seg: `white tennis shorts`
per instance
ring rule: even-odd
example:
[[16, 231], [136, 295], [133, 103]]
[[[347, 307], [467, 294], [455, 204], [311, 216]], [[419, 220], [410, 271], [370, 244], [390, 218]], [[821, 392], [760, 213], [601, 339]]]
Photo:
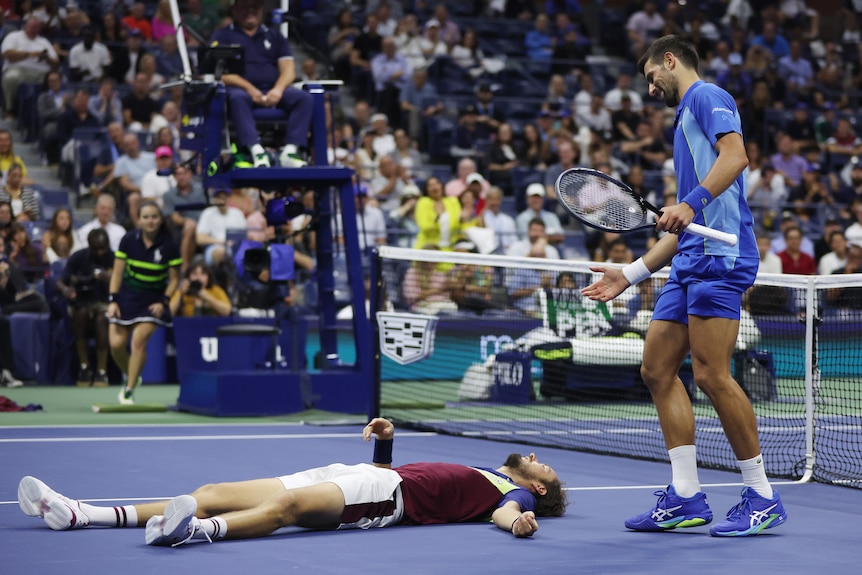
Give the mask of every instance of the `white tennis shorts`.
[[324, 467], [315, 468], [278, 478], [287, 489], [306, 487], [328, 482], [336, 484], [342, 491], [345, 501], [345, 507], [339, 529], [385, 527], [399, 523], [403, 516], [403, 503], [400, 485], [402, 479], [395, 471], [367, 464], [347, 465], [335, 463]]

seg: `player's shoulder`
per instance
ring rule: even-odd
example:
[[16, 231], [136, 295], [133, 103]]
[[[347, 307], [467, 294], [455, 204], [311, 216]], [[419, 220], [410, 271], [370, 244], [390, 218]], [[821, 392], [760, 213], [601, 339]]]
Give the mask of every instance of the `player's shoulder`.
[[718, 85], [713, 83], [704, 81], [693, 87], [691, 98], [693, 103], [713, 102], [730, 103], [735, 107], [734, 99], [725, 89]]

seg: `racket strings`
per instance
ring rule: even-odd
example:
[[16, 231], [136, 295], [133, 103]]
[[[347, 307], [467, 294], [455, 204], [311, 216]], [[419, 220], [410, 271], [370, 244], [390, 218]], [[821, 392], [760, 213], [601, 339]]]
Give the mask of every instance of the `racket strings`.
[[594, 225], [611, 230], [625, 231], [637, 228], [644, 224], [646, 214], [639, 201], [627, 191], [609, 181], [589, 175], [577, 173], [569, 173], [561, 178], [559, 187], [560, 198], [575, 215]]

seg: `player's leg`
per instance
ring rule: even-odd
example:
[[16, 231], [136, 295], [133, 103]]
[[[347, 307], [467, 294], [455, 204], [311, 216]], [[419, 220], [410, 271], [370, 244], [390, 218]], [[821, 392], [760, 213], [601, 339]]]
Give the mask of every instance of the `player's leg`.
[[260, 144], [260, 140], [253, 114], [254, 103], [251, 96], [245, 89], [231, 86], [228, 89], [227, 98], [231, 124], [236, 131], [236, 143], [239, 149], [248, 149], [252, 156], [252, 160], [255, 167], [268, 167], [270, 163], [265, 151]]
[[228, 527], [226, 538], [237, 539], [265, 536], [280, 528], [294, 525], [307, 528], [335, 528], [340, 524], [345, 505], [343, 492], [335, 483], [326, 482], [318, 485], [281, 491], [279, 495], [269, 498], [256, 507], [239, 511], [234, 511], [221, 515]]
[[721, 421], [726, 434], [733, 450], [739, 460], [750, 459], [760, 453], [756, 419], [751, 403], [739, 384], [733, 378], [730, 371], [732, 355], [738, 333], [739, 321], [718, 317], [705, 317], [691, 316], [689, 322], [693, 373], [698, 386], [711, 401]]
[[121, 403], [129, 403], [133, 402], [133, 398], [136, 388], [140, 383], [144, 365], [146, 361], [147, 351], [146, 347], [148, 341], [158, 327], [157, 324], [150, 322], [142, 322], [135, 325], [131, 333], [130, 352], [128, 366], [127, 379], [125, 389], [121, 391]]
[[127, 345], [129, 336], [129, 327], [112, 323], [109, 326], [109, 340], [111, 353], [115, 362], [122, 372], [127, 375], [129, 367], [129, 354], [127, 349]]
[[[113, 527], [143, 527], [151, 517], [164, 514], [169, 500], [122, 506], [97, 506], [67, 497], [55, 491], [37, 478], [28, 476], [19, 481], [18, 496], [19, 505], [25, 514], [43, 518], [48, 526], [56, 530], [76, 529], [90, 526]], [[277, 478], [205, 485], [191, 493], [197, 503], [197, 516], [203, 518], [226, 512], [253, 508], [277, 497], [285, 492], [284, 484]]]
[[689, 351], [688, 335], [690, 330], [686, 324], [674, 321], [653, 320], [650, 324], [645, 341], [641, 371], [642, 378], [654, 401], [667, 448], [671, 449], [683, 445], [694, 444], [694, 420], [691, 402], [684, 385], [678, 375], [682, 363]]
[[786, 521], [787, 515], [777, 493], [772, 488], [766, 476], [764, 461], [760, 450], [756, 418], [753, 407], [741, 387], [733, 378], [730, 372], [731, 360], [739, 329], [739, 313], [743, 289], [733, 284], [735, 275], [733, 271], [719, 281], [702, 281], [690, 290], [690, 323], [693, 370], [696, 382], [713, 404], [738, 461], [743, 477], [742, 501], [729, 511], [725, 519], [711, 528], [710, 533], [717, 536], [740, 536], [755, 535], [765, 529], [777, 526]]
[[280, 164], [285, 167], [301, 167], [307, 164], [300, 154], [301, 150], [306, 149], [308, 145], [308, 139], [313, 113], [313, 97], [306, 91], [288, 87], [283, 93], [278, 107], [288, 113], [290, 119], [285, 136], [285, 145], [279, 157]]
[[678, 373], [680, 367], [689, 350], [685, 287], [671, 280], [660, 294], [646, 338], [641, 373], [655, 403], [671, 462], [673, 480], [666, 491], [657, 491], [658, 500], [653, 508], [643, 513], [628, 518], [625, 522], [627, 528], [640, 531], [658, 531], [703, 525], [712, 521], [712, 514], [698, 480], [695, 449], [694, 418], [691, 402]]
[[287, 490], [277, 478], [261, 489], [279, 489], [278, 493], [264, 498], [254, 507], [229, 512], [212, 517], [200, 518], [195, 497], [186, 495], [177, 497], [168, 502], [163, 515], [155, 515], [147, 522], [145, 538], [148, 545], [175, 546], [197, 538], [212, 541], [222, 539], [244, 539], [266, 536], [280, 528], [294, 525], [309, 528], [336, 528], [340, 523], [345, 507], [345, 499], [340, 486], [330, 482]]

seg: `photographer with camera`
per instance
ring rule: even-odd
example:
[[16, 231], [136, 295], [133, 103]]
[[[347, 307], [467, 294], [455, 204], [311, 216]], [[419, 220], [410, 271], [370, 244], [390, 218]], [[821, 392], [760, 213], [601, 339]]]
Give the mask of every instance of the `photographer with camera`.
[[[241, 286], [237, 307], [247, 309], [272, 310], [277, 318], [289, 317], [298, 300], [295, 281], [296, 269], [309, 271], [315, 268], [315, 259], [297, 248], [291, 222], [313, 210], [313, 196], [310, 210], [306, 208], [303, 201], [294, 199], [287, 190], [267, 191], [260, 190], [260, 211], [249, 216], [249, 241], [244, 242], [246, 249], [236, 255], [236, 262]], [[304, 229], [297, 232], [304, 235], [310, 230]], [[312, 223], [306, 221], [306, 226], [313, 227]]]
[[[108, 288], [114, 264], [114, 254], [111, 250], [109, 236], [103, 228], [97, 228], [90, 231], [87, 237], [87, 247], [71, 255], [57, 284], [58, 289], [68, 301], [74, 337], [80, 365], [77, 380], [78, 386], [106, 387], [108, 383], [107, 372], [107, 364], [109, 347], [107, 311], [109, 290]], [[87, 343], [90, 333], [95, 337], [96, 361], [96, 369], [95, 373], [90, 367]]]
[[212, 283], [212, 271], [203, 261], [197, 260], [192, 262], [186, 271], [184, 279], [180, 283], [179, 289], [173, 294], [169, 304], [171, 315], [175, 317], [198, 317], [229, 316], [232, 311], [232, 305], [226, 292], [219, 286]]

